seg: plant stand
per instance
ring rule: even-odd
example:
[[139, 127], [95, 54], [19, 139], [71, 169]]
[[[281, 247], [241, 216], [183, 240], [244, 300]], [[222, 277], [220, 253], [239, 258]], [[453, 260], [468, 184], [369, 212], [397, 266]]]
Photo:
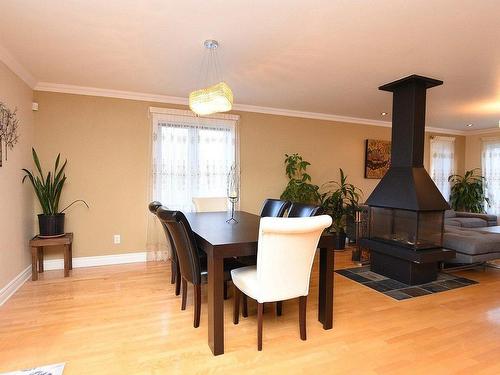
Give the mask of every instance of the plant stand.
[[37, 236], [30, 240], [30, 244], [32, 256], [32, 280], [34, 281], [38, 280], [38, 272], [42, 273], [44, 272], [43, 261], [43, 251], [45, 247], [56, 246], [64, 246], [64, 277], [69, 277], [69, 271], [72, 270], [72, 251], [73, 233], [66, 233], [64, 236], [55, 238], [40, 238]]

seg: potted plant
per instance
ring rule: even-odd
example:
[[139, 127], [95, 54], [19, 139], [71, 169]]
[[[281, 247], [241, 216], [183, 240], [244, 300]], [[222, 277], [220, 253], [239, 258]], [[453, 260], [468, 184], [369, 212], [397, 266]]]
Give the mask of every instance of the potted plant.
[[336, 236], [336, 249], [341, 250], [345, 249], [346, 236], [346, 228], [349, 221], [354, 222], [356, 213], [359, 209], [359, 201], [362, 194], [362, 190], [347, 182], [347, 176], [340, 168], [340, 182], [334, 181], [329, 181], [321, 187], [328, 190], [320, 195], [321, 206], [324, 212], [332, 217], [332, 225], [330, 229]]
[[82, 200], [75, 200], [63, 209], [59, 211], [59, 202], [66, 178], [64, 171], [67, 164], [67, 160], [60, 166], [60, 153], [56, 158], [54, 170], [50, 172], [45, 176], [42, 170], [38, 156], [34, 148], [32, 148], [32, 153], [38, 176], [27, 169], [21, 169], [26, 173], [22, 180], [23, 184], [27, 177], [31, 182], [42, 209], [43, 213], [38, 215], [39, 227], [41, 237], [50, 237], [61, 236], [65, 234], [64, 227], [64, 222], [65, 216], [64, 211], [77, 202], [82, 202], [89, 208], [88, 204]]
[[295, 153], [291, 155], [285, 154], [285, 171], [289, 181], [285, 189], [279, 199], [287, 200], [292, 202], [313, 204], [318, 203], [320, 198], [318, 186], [311, 183], [311, 176], [305, 171], [310, 164], [311, 163], [305, 161], [299, 154]]
[[473, 169], [466, 172], [464, 176], [456, 174], [449, 176], [448, 180], [451, 184], [450, 204], [455, 211], [463, 211], [477, 213], [485, 213], [485, 204], [489, 205], [489, 200], [485, 194], [485, 177], [475, 172], [479, 169]]

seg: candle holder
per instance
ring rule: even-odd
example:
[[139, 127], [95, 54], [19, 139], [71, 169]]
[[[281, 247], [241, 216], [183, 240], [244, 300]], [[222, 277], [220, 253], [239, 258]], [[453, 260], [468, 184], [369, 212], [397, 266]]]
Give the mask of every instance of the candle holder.
[[238, 201], [239, 197], [239, 175], [237, 166], [233, 164], [231, 167], [229, 172], [227, 176], [227, 192], [228, 198], [231, 203], [231, 217], [225, 222], [230, 223], [239, 223], [234, 217], [235, 210], [235, 206]]
[[238, 200], [238, 199], [237, 195], [236, 197], [230, 197], [228, 198], [231, 204], [231, 215], [230, 219], [226, 220], [226, 223], [230, 223], [235, 222], [233, 223], [238, 223], [238, 221], [234, 218], [235, 206]]

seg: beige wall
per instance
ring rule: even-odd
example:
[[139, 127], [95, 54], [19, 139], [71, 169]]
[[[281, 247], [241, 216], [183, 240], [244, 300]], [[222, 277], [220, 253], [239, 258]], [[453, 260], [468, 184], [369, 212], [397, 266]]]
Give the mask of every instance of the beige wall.
[[[79, 198], [87, 199], [92, 209], [81, 207], [70, 209], [66, 222], [68, 229], [75, 232], [74, 256], [86, 256], [141, 251], [145, 250], [148, 194], [149, 144], [150, 122], [147, 111], [150, 106], [172, 108], [177, 106], [127, 100], [42, 92], [35, 92], [35, 99], [39, 104], [39, 111], [35, 114], [36, 132], [36, 146], [44, 162], [52, 161], [59, 152], [69, 160], [67, 169], [68, 183], [62, 197], [63, 203]], [[240, 116], [240, 141], [242, 198], [241, 209], [257, 213], [265, 197], [279, 197], [287, 182], [283, 166], [284, 154], [298, 152], [312, 164], [309, 171], [315, 184], [338, 178], [338, 168], [342, 167], [349, 177], [350, 181], [361, 188], [367, 197], [379, 181], [363, 179], [365, 138], [390, 139], [389, 128], [244, 112], [237, 112]], [[122, 234], [122, 245], [113, 245], [112, 240], [113, 234]], [[457, 137], [459, 148], [466, 142], [462, 137]], [[461, 149], [457, 152], [460, 160], [463, 156]], [[427, 151], [426, 166], [429, 159]]]
[[466, 137], [466, 146], [465, 159], [466, 161], [465, 166], [466, 170], [470, 170], [476, 168], [481, 168], [482, 137], [483, 138], [497, 137], [500, 138], [500, 130], [495, 130], [490, 133], [471, 135]]
[[27, 243], [33, 234], [33, 199], [32, 190], [28, 184], [21, 184], [22, 175], [21, 168], [29, 166], [31, 162], [31, 146], [33, 142], [33, 117], [31, 109], [33, 91], [1, 62], [0, 65], [0, 100], [13, 110], [16, 106], [18, 110], [19, 128], [18, 127], [19, 141], [12, 150], [8, 150], [8, 158], [0, 169], [0, 195], [1, 199], [0, 220], [1, 233], [0, 238], [0, 290], [13, 279], [30, 264], [31, 259]]

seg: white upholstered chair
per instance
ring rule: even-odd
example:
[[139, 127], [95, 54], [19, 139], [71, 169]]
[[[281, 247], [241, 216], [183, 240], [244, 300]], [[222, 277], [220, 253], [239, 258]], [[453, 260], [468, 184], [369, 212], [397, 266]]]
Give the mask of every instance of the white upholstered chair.
[[257, 265], [235, 269], [230, 272], [235, 289], [233, 319], [234, 324], [238, 324], [240, 293], [258, 301], [258, 350], [262, 350], [262, 328], [264, 303], [277, 302], [299, 297], [299, 315], [300, 335], [302, 340], [306, 340], [306, 307], [310, 276], [314, 258], [318, 243], [323, 230], [331, 225], [332, 221], [331, 217], [327, 215], [299, 218], [284, 218], [268, 217], [262, 218], [260, 222], [257, 261]]
[[193, 197], [192, 200], [195, 206], [196, 212], [202, 212], [223, 211], [227, 211], [227, 201], [228, 201], [227, 197]]

